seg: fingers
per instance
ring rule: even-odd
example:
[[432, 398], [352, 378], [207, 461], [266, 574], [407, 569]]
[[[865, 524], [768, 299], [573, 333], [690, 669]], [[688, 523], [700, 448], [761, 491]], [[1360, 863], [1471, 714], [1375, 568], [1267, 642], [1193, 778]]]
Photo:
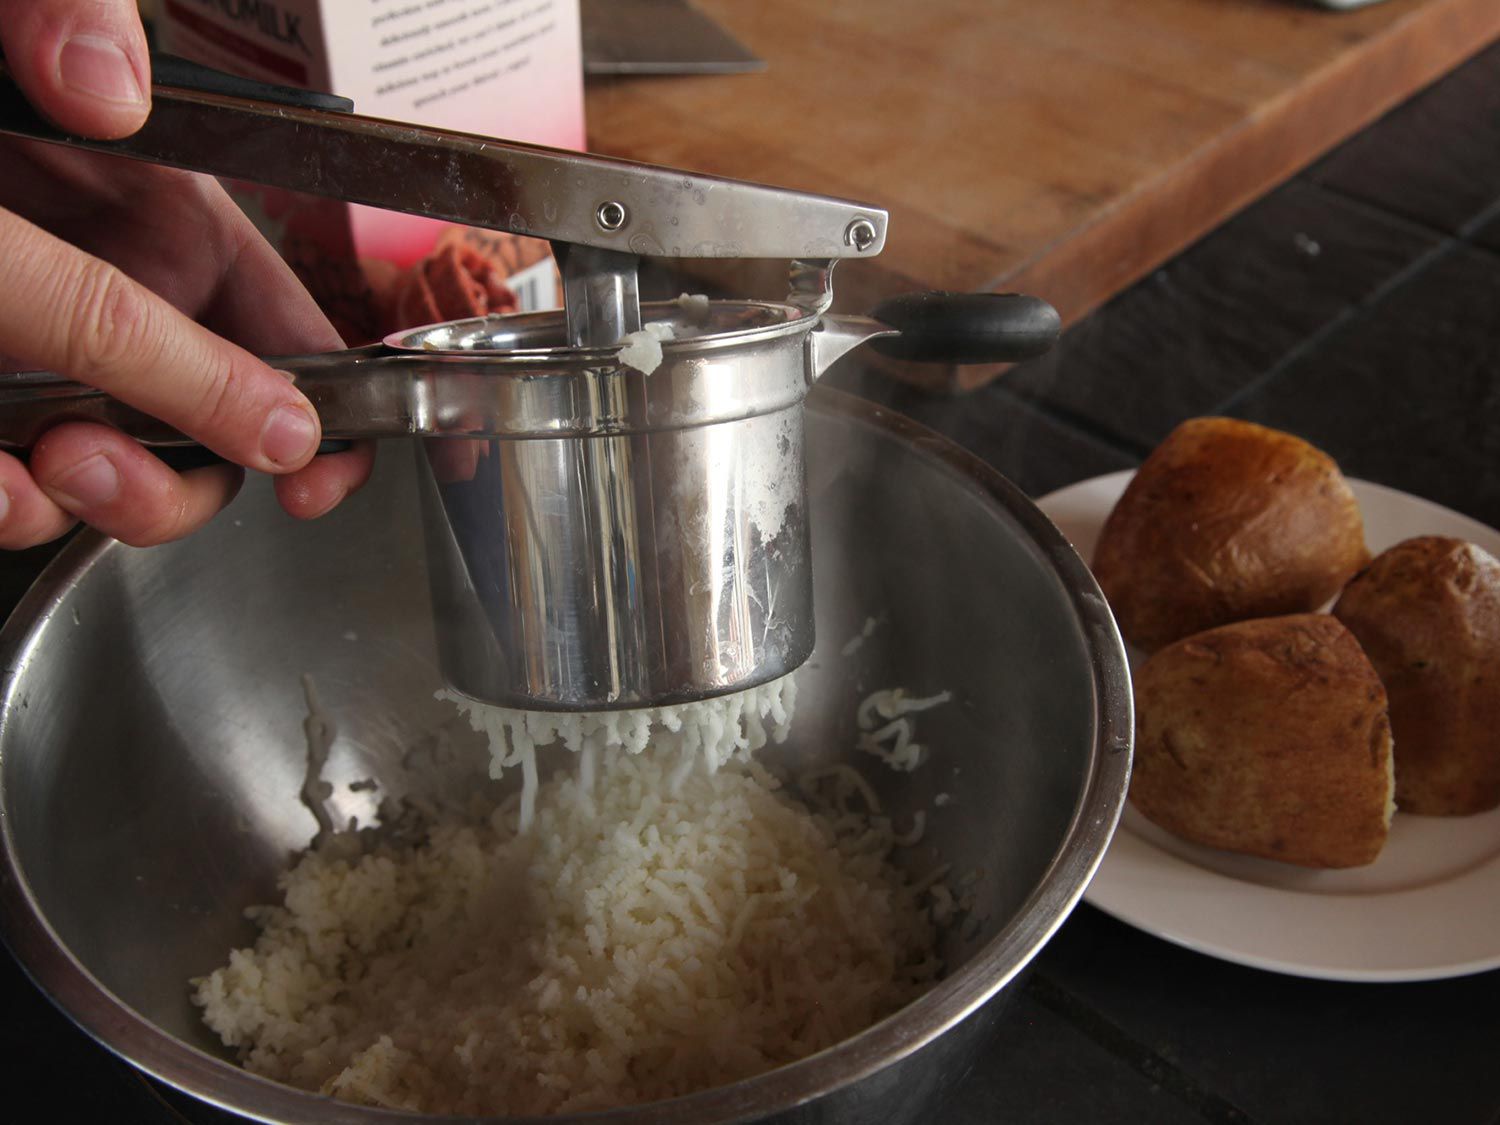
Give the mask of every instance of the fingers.
[[[203, 324], [260, 352], [285, 354], [334, 350], [344, 346], [338, 335], [282, 257], [265, 240], [216, 183], [206, 180], [199, 214], [235, 246], [218, 270], [211, 300], [194, 310]], [[373, 468], [375, 444], [367, 441], [344, 453], [320, 455], [301, 469], [276, 479], [276, 494], [285, 511], [300, 520], [322, 516], [366, 483]]]
[[50, 431], [33, 450], [29, 468], [11, 456], [0, 453], [0, 549], [22, 549], [55, 539], [80, 518], [119, 540], [140, 547], [176, 539], [198, 528], [233, 497], [240, 481], [240, 470], [228, 465], [178, 475], [137, 444], [112, 429], [74, 422]]
[[66, 532], [75, 522], [74, 517], [56, 505], [33, 480], [26, 466], [14, 457], [0, 452], [0, 550], [18, 550], [51, 541]]
[[0, 4], [0, 43], [15, 80], [34, 105], [46, 116], [66, 131], [106, 139], [126, 136], [141, 127], [149, 111], [150, 72], [147, 44], [134, 0], [3, 0]]
[[320, 424], [310, 404], [289, 381], [246, 351], [218, 337], [118, 270], [7, 212], [0, 212], [0, 290], [0, 351], [28, 365], [54, 370], [100, 389], [177, 428], [235, 463], [274, 474], [299, 469], [310, 460], [320, 439]]
[[435, 438], [426, 440], [424, 444], [429, 464], [438, 483], [449, 484], [471, 481], [476, 477], [481, 460], [488, 456], [489, 444], [487, 440], [455, 438]]
[[[29, 467], [0, 452], [0, 550], [22, 549], [55, 539], [80, 520], [127, 544], [145, 547], [180, 538], [200, 528], [235, 496], [243, 476], [236, 467], [227, 465], [178, 474], [129, 438], [109, 428], [86, 423], [65, 423], [46, 433], [33, 450]], [[284, 509], [300, 520], [320, 517], [366, 483], [373, 465], [375, 443], [365, 442], [348, 451], [318, 457], [301, 471], [276, 478], [276, 491]]]
[[365, 484], [373, 467], [376, 443], [362, 442], [345, 452], [320, 455], [302, 470], [276, 478], [275, 488], [278, 499], [285, 510], [297, 519], [311, 519], [324, 515], [349, 495]]
[[[239, 469], [229, 464], [178, 474], [130, 438], [106, 427], [82, 423], [66, 423], [51, 430], [35, 445], [30, 457], [30, 475], [42, 497], [70, 522], [74, 517], [129, 545], [149, 546], [177, 539], [198, 529], [235, 496], [243, 476]], [[10, 518], [0, 521], [0, 544], [10, 547], [45, 541], [50, 526], [40, 520], [12, 529]], [[36, 537], [22, 543], [9, 542], [11, 535], [22, 536], [28, 530]]]

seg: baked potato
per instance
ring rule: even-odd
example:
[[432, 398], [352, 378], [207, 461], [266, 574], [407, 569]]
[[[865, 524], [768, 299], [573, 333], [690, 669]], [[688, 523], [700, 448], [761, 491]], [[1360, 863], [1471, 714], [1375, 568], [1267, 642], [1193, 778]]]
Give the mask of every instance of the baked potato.
[[1136, 677], [1137, 746], [1129, 799], [1144, 816], [1177, 836], [1204, 845], [1310, 867], [1341, 868], [1372, 863], [1385, 843], [1393, 810], [1392, 743], [1385, 688], [1352, 633], [1329, 614], [1302, 614], [1244, 621], [1196, 634], [1160, 650], [1144, 663]]
[[1185, 636], [1234, 621], [1312, 611], [1324, 606], [1368, 560], [1362, 518], [1355, 498], [1334, 461], [1300, 437], [1230, 418], [1204, 417], [1183, 422], [1146, 459], [1107, 518], [1094, 555], [1093, 570], [1127, 640], [1149, 652]]
[[1385, 685], [1396, 747], [1396, 802], [1403, 812], [1433, 815], [1465, 815], [1500, 807], [1500, 562], [1476, 545], [1458, 539], [1432, 536], [1409, 539], [1381, 553], [1344, 590], [1332, 611], [1358, 639]]

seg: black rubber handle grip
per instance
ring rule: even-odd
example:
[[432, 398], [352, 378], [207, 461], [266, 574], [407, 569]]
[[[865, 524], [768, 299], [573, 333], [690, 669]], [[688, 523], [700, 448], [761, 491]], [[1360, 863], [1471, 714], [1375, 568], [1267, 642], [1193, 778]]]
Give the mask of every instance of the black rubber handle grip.
[[886, 356], [910, 361], [964, 364], [1005, 363], [1037, 357], [1050, 349], [1061, 333], [1061, 320], [1055, 308], [1041, 299], [1019, 294], [929, 292], [905, 295], [881, 302], [870, 315], [900, 331], [900, 336], [872, 339], [868, 345]]
[[152, 83], [164, 86], [289, 105], [296, 107], [346, 113], [353, 113], [353, 101], [337, 95], [251, 80], [169, 54], [153, 52], [151, 56]]
[[[171, 468], [180, 472], [226, 463], [224, 459], [205, 447], [196, 445], [154, 447], [150, 451]], [[320, 444], [317, 451], [318, 455], [348, 451], [355, 443], [342, 439], [325, 439]]]
[[[228, 463], [225, 459], [206, 447], [200, 445], [150, 446], [150, 451], [170, 468], [182, 472]], [[317, 450], [317, 455], [344, 452], [353, 447], [354, 442], [346, 439], [323, 439]], [[29, 459], [30, 450], [11, 451], [24, 462]]]

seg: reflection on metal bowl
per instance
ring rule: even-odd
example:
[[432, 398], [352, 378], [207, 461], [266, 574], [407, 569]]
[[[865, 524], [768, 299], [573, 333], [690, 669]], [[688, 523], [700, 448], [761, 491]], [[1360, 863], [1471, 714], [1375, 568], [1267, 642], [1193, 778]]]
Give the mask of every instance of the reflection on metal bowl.
[[[274, 898], [276, 876], [316, 828], [298, 797], [304, 766], [302, 674], [309, 674], [340, 731], [327, 767], [343, 816], [371, 817], [374, 795], [347, 783], [372, 776], [396, 789], [463, 784], [438, 768], [400, 783], [399, 759], [448, 714], [431, 696], [439, 685], [411, 459], [392, 449], [371, 487], [323, 522], [295, 527], [278, 512], [269, 489], [254, 486], [208, 530], [182, 543], [139, 551], [84, 536], [61, 553], [0, 636], [7, 672], [0, 726], [0, 897], [6, 941], [34, 978], [82, 1028], [138, 1067], [195, 1096], [266, 1122], [360, 1123], [416, 1117], [341, 1104], [244, 1073], [201, 1025], [185, 985], [252, 937], [242, 908]], [[932, 845], [957, 871], [974, 873], [972, 921], [944, 937], [945, 977], [923, 998], [838, 1047], [747, 1081], [667, 1102], [588, 1117], [609, 1122], [902, 1122], [928, 1120], [938, 1098], [964, 1071], [1007, 988], [1074, 906], [1103, 853], [1125, 800], [1131, 731], [1128, 670], [1111, 616], [1081, 561], [1037, 510], [1007, 482], [942, 439], [859, 401], [819, 389], [809, 399], [807, 435], [818, 645], [800, 675], [798, 721], [777, 758], [806, 765], [855, 759], [901, 824], [926, 809], [928, 833], [910, 861], [930, 865]], [[955, 700], [920, 717], [932, 758], [911, 774], [894, 774], [855, 750], [855, 706], [868, 691], [897, 685], [918, 693], [951, 690]], [[872, 616], [882, 622], [859, 646], [847, 644]]]

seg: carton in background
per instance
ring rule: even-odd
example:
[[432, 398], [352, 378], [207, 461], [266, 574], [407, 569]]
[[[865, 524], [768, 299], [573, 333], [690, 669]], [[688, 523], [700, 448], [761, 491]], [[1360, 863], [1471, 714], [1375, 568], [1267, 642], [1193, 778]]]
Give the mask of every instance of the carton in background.
[[[584, 148], [583, 75], [577, 0], [156, 0], [154, 24], [161, 49], [247, 78], [329, 92], [351, 98], [361, 114], [562, 148]], [[363, 342], [407, 326], [413, 309], [436, 310], [443, 319], [511, 308], [551, 308], [561, 304], [555, 269], [545, 242], [249, 184], [233, 184], [235, 197], [287, 259], [350, 343]]]

